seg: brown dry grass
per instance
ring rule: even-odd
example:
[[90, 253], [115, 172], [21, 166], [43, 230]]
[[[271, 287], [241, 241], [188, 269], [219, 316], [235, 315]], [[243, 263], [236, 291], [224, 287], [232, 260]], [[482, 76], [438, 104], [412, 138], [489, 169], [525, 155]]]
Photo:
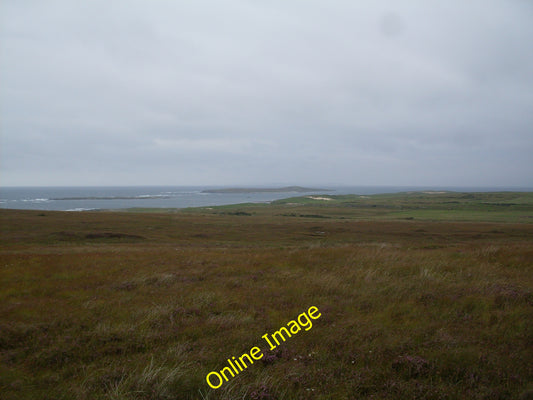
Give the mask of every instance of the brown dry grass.
[[[533, 226], [529, 224], [405, 221], [363, 221], [285, 217], [278, 207], [252, 216], [209, 213], [73, 213], [0, 210], [0, 391], [5, 399], [302, 399], [405, 399], [498, 399], [517, 398], [533, 381], [533, 293]], [[267, 349], [261, 335], [279, 329], [314, 304], [323, 313], [310, 330], [300, 333], [215, 391], [205, 384], [206, 373], [223, 368], [228, 357], [240, 355], [254, 346]], [[304, 212], [324, 213], [323, 208]]]

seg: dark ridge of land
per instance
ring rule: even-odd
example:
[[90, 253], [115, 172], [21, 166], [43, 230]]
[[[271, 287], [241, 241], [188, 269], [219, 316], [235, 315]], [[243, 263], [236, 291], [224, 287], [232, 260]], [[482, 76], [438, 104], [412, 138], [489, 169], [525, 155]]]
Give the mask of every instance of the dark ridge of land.
[[289, 187], [275, 188], [234, 188], [212, 189], [202, 191], [202, 193], [277, 193], [294, 192], [301, 193], [323, 191], [332, 191], [328, 189], [313, 188], [309, 188], [297, 186], [287, 186]]
[[[249, 204], [151, 212], [68, 212], [0, 209], [0, 392], [5, 400], [54, 399], [138, 400], [155, 399], [261, 399], [278, 400], [301, 399], [526, 399], [531, 394], [532, 370], [533, 242], [533, 193], [413, 193], [367, 196], [304, 196], [268, 204]], [[227, 360], [249, 351], [257, 345], [265, 355], [215, 390], [206, 385], [206, 374], [227, 367]], [[300, 330], [270, 352], [261, 335], [277, 331], [310, 307], [317, 306], [321, 314], [309, 330]]]

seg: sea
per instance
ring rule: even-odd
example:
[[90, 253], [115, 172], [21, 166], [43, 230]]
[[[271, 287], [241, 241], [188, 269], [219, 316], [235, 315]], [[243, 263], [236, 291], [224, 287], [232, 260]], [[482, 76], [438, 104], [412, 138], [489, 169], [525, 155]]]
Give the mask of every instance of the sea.
[[502, 191], [533, 191], [533, 188], [501, 187], [442, 187], [420, 186], [346, 186], [322, 187], [318, 190], [311, 190], [307, 192], [266, 192], [244, 193], [209, 193], [208, 190], [228, 188], [223, 186], [157, 186], [107, 187], [0, 187], [0, 208], [14, 209], [73, 211], [87, 211], [138, 208], [173, 208], [206, 207], [232, 204], [249, 203], [266, 203], [285, 198], [308, 195], [330, 195], [353, 194], [365, 195], [414, 191], [448, 191], [471, 192]]

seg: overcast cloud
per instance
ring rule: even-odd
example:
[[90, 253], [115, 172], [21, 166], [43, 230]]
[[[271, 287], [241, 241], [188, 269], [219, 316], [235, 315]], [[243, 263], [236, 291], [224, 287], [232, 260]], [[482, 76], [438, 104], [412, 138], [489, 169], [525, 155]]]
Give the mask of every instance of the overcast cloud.
[[475, 186], [533, 186], [533, 2], [526, 0], [413, 1], [213, 0], [178, 1], [148, 0], [59, 1], [5, 0], [0, 3], [0, 185], [198, 185], [303, 184]]

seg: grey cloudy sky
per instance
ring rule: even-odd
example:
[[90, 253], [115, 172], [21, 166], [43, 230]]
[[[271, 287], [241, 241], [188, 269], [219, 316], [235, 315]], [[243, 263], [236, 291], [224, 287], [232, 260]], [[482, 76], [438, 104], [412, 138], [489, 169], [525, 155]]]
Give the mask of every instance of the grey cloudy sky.
[[57, 1], [5, 0], [0, 3], [0, 185], [111, 185], [296, 184], [507, 186], [533, 186], [533, 2], [528, 0], [366, 1], [344, 0], [197, 0], [193, 1], [133, 0]]

